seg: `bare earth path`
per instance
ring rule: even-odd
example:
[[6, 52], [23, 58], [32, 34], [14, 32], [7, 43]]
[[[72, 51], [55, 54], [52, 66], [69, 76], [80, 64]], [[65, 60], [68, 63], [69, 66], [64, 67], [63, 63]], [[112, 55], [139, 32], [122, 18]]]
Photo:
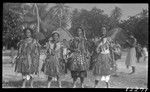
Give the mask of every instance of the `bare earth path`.
[[[118, 77], [111, 77], [110, 84], [110, 88], [128, 88], [126, 87], [134, 88], [138, 87], [139, 88], [147, 88], [148, 80], [148, 63], [146, 62], [137, 63], [136, 68], [136, 72], [134, 74], [130, 75], [127, 74], [131, 72], [131, 70], [130, 69], [126, 69], [124, 62], [125, 58], [125, 55], [123, 55], [121, 60], [119, 60], [117, 61], [118, 69]], [[21, 75], [14, 72], [14, 67], [7, 63], [5, 63], [10, 61], [9, 57], [3, 56], [3, 72], [2, 70], [3, 76], [3, 88], [20, 88], [22, 83], [21, 78], [22, 78]], [[47, 84], [46, 78], [44, 74], [41, 72], [39, 76], [35, 76], [36, 82], [34, 83], [34, 87], [37, 88], [46, 88]], [[71, 88], [72, 86], [72, 80], [70, 76], [70, 72], [68, 72], [68, 74], [64, 76], [62, 76], [62, 87], [65, 88]], [[94, 83], [94, 77], [92, 75], [92, 71], [88, 72], [88, 76], [85, 80], [85, 84], [86, 84], [85, 88], [92, 88]], [[56, 82], [52, 82], [51, 86], [53, 87], [51, 88], [56, 88], [58, 87], [58, 83]], [[101, 82], [100, 81], [99, 88], [106, 88], [105, 83]], [[80, 84], [78, 81], [77, 87], [80, 88]], [[26, 84], [27, 88], [30, 87], [29, 83]]]

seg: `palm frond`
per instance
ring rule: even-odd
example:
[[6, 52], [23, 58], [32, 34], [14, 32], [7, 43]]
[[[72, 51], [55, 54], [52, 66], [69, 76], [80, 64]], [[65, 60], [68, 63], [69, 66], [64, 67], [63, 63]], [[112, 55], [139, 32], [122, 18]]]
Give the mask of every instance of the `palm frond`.
[[107, 36], [111, 37], [112, 40], [118, 42], [120, 44], [124, 44], [128, 38], [128, 36], [124, 31], [122, 28], [115, 28], [111, 30], [110, 30], [107, 35]]

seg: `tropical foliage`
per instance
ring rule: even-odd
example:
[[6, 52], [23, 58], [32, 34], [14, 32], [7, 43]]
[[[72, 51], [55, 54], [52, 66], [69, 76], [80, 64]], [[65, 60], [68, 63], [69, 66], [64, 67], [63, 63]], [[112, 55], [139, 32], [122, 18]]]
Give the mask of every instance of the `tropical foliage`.
[[76, 36], [76, 28], [81, 26], [85, 31], [87, 39], [88, 38], [89, 39], [97, 36], [101, 36], [101, 28], [104, 24], [106, 26], [108, 30], [110, 30], [116, 27], [119, 27], [123, 29], [124, 34], [129, 33], [127, 34], [133, 35], [142, 46], [144, 46], [148, 44], [148, 10], [144, 10], [142, 11], [138, 14], [134, 16], [130, 16], [129, 19], [122, 21], [120, 19], [122, 15], [122, 11], [119, 7], [115, 7], [112, 11], [110, 15], [105, 14], [103, 10], [93, 7], [93, 9], [89, 10], [84, 9], [80, 10], [77, 9], [71, 10], [71, 7], [69, 7], [64, 4], [57, 4], [53, 6], [50, 5], [52, 4], [44, 3], [4, 3], [3, 6], [3, 43], [6, 47], [6, 45], [12, 46], [11, 45], [13, 41], [13, 47], [23, 36], [23, 32], [22, 30], [26, 27], [30, 27], [36, 32], [41, 32], [46, 38], [45, 40], [41, 41], [43, 45], [47, 39], [48, 39], [52, 32], [56, 30], [60, 27], [66, 28], [73, 36]]

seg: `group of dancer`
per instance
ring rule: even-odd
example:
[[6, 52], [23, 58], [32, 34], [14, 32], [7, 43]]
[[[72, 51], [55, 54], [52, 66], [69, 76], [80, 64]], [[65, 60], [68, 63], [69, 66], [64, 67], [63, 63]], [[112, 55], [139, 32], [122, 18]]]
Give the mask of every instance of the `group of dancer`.
[[[87, 76], [87, 71], [91, 71], [93, 72], [93, 76], [95, 76], [95, 80], [94, 87], [97, 88], [98, 86], [99, 81], [103, 81], [105, 82], [107, 87], [109, 87], [109, 82], [110, 78], [112, 75], [116, 75], [117, 66], [116, 61], [118, 58], [119, 60], [121, 56], [120, 52], [120, 45], [116, 42], [111, 39], [111, 37], [107, 37], [106, 33], [107, 33], [106, 27], [102, 27], [102, 33], [103, 35], [100, 40], [98, 44], [96, 44], [92, 41], [86, 39], [84, 30], [80, 27], [77, 30], [78, 37], [73, 37], [75, 38], [69, 41], [69, 42], [64, 39], [63, 41], [60, 41], [60, 34], [56, 32], [52, 33], [52, 36], [46, 44], [46, 54], [45, 52], [46, 57], [43, 63], [41, 71], [46, 75], [47, 75], [47, 79], [48, 83], [47, 87], [50, 88], [52, 80], [55, 79], [58, 81], [60, 89], [62, 87], [61, 84], [61, 76], [67, 74], [69, 69], [71, 76], [73, 80], [73, 88], [76, 88], [76, 83], [78, 78], [80, 78], [81, 86], [83, 89], [84, 87], [84, 80]], [[34, 32], [30, 29], [26, 29], [25, 31], [26, 35], [26, 38], [20, 41], [18, 45], [19, 47], [18, 54], [16, 58], [15, 67], [15, 72], [21, 73], [23, 77], [23, 89], [25, 86], [27, 81], [31, 80], [31, 87], [33, 87], [34, 79], [33, 75], [39, 73], [39, 69], [40, 51], [41, 47], [37, 40], [35, 40], [32, 36], [32, 32]]]

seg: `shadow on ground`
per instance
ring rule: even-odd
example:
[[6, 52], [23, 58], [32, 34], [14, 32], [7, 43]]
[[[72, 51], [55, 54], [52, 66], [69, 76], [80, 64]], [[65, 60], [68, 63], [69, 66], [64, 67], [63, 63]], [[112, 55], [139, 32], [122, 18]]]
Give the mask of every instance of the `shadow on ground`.
[[14, 87], [17, 88], [15, 87], [20, 88], [22, 85], [23, 81], [21, 80], [17, 81], [3, 81], [2, 85], [4, 88], [7, 87], [12, 87], [10, 88]]
[[[3, 81], [2, 86], [3, 84], [3, 88], [21, 88], [23, 81], [21, 80], [17, 81]], [[48, 82], [46, 81], [35, 81], [33, 85], [35, 89], [36, 88], [47, 88], [47, 86]], [[72, 88], [73, 87], [73, 83], [71, 82], [66, 81], [62, 81], [62, 85], [61, 83], [63, 89], [64, 88]], [[58, 88], [59, 85], [57, 81], [52, 81], [51, 86], [51, 88]], [[26, 85], [26, 88], [30, 88], [30, 81], [28, 81]], [[77, 83], [76, 86], [76, 88], [81, 88], [81, 84], [79, 83]], [[91, 88], [93, 87], [87, 86], [83, 86], [86, 88]]]

